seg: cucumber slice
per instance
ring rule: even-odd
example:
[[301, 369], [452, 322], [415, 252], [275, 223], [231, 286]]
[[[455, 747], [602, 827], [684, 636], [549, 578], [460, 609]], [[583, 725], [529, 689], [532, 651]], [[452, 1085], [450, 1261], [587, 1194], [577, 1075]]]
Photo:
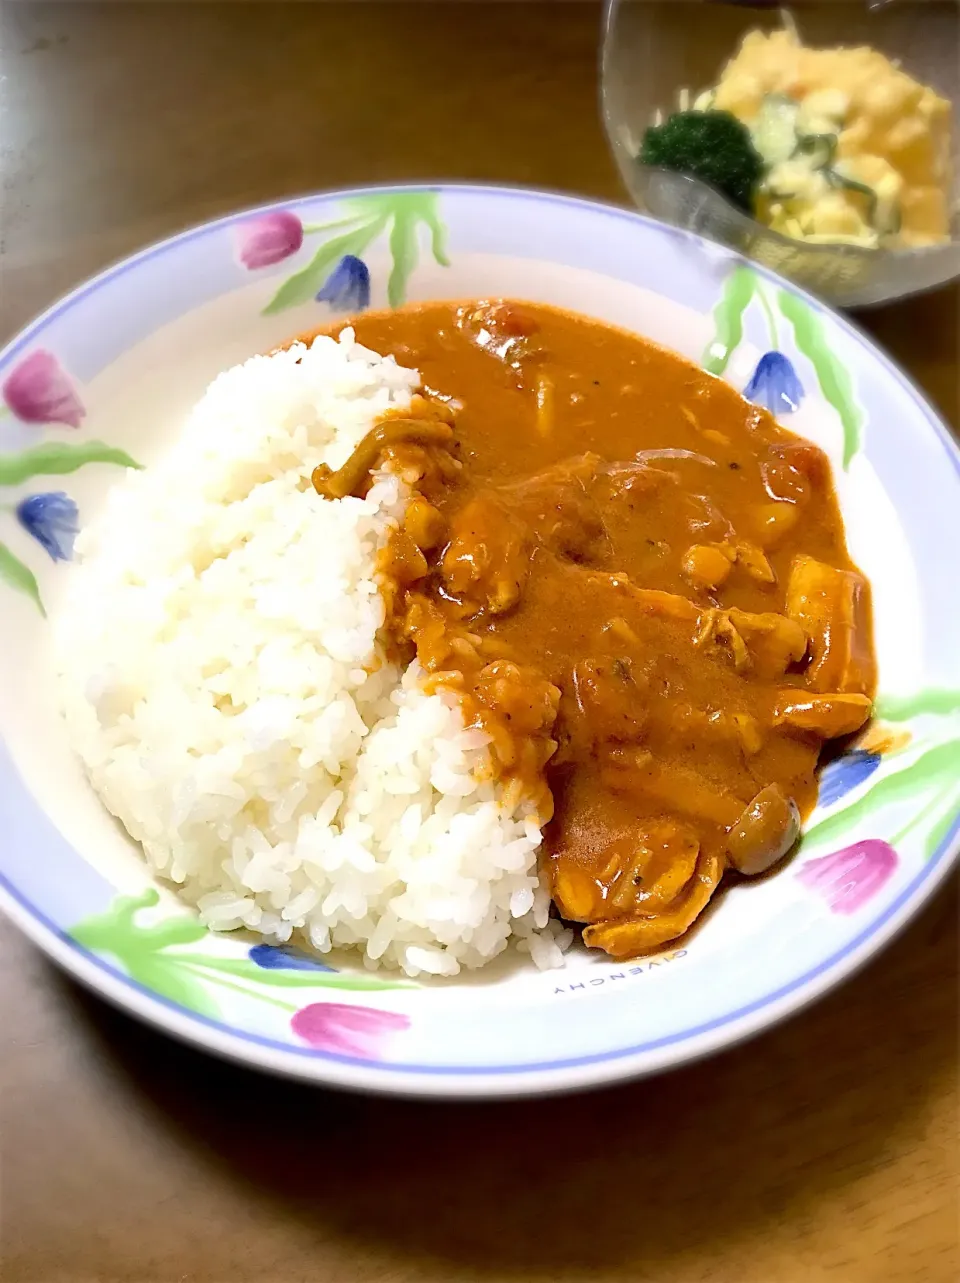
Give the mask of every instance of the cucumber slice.
[[812, 169], [824, 169], [832, 164], [838, 146], [838, 136], [834, 133], [822, 133], [820, 134], [805, 134], [798, 135], [793, 158], [802, 157], [808, 160]]
[[877, 229], [876, 219], [878, 202], [875, 189], [848, 177], [834, 169], [824, 168], [822, 172], [827, 181], [832, 187], [842, 189], [862, 195], [867, 199], [868, 205], [867, 218], [872, 228]]
[[754, 143], [768, 169], [793, 155], [797, 143], [796, 123], [800, 105], [794, 100], [781, 94], [770, 94], [764, 98], [755, 124], [752, 131]]

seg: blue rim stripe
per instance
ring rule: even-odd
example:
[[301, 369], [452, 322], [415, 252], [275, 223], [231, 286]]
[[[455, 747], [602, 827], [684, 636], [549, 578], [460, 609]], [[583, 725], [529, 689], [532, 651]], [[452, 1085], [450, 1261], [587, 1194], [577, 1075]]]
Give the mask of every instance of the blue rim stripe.
[[[741, 1020], [776, 1003], [834, 969], [895, 916], [939, 870], [960, 835], [960, 813], [944, 841], [908, 886], [868, 927], [829, 958], [777, 990], [745, 1006], [697, 1026], [634, 1046], [580, 1057], [519, 1065], [443, 1066], [372, 1060], [325, 1052], [251, 1034], [191, 1011], [143, 986], [75, 942], [21, 894], [1, 873], [0, 889], [50, 933], [105, 974], [162, 1007], [170, 1009], [196, 1026], [212, 1028], [236, 1040], [312, 1061], [325, 1061], [382, 1073], [491, 1077], [566, 1069], [622, 1059], [694, 1039]], [[265, 204], [203, 224], [150, 246], [98, 274], [38, 316], [0, 352], [0, 366], [14, 356], [51, 322], [110, 282], [149, 258], [159, 257], [180, 245], [265, 212], [367, 193], [436, 190], [503, 197], [586, 209], [598, 214], [634, 222], [687, 238], [693, 244], [713, 243], [686, 229], [669, 228], [642, 214], [605, 203], [550, 192], [483, 184], [415, 183], [328, 191]], [[819, 314], [825, 314], [909, 391], [960, 476], [960, 448], [915, 382], [860, 328], [801, 289], [766, 268], [720, 246], [732, 261], [741, 261], [776, 287], [787, 287]]]
[[945, 840], [912, 881], [873, 923], [829, 958], [799, 977], [762, 998], [713, 1020], [661, 1038], [612, 1051], [565, 1059], [516, 1065], [476, 1066], [410, 1064], [391, 1061], [375, 1061], [312, 1049], [244, 1032], [214, 1019], [200, 1015], [147, 988], [102, 960], [100, 956], [79, 945], [20, 895], [1, 873], [0, 887], [56, 937], [64, 941], [99, 969], [142, 995], [200, 1025], [215, 1029], [241, 1041], [311, 1060], [327, 1060], [341, 1065], [412, 1074], [466, 1076], [491, 1076], [549, 1071], [604, 1063], [656, 1050], [702, 1036], [753, 1014], [806, 986], [835, 967], [864, 943], [892, 918], [915, 894], [950, 853], [955, 841], [960, 835], [960, 817], [959, 813]]

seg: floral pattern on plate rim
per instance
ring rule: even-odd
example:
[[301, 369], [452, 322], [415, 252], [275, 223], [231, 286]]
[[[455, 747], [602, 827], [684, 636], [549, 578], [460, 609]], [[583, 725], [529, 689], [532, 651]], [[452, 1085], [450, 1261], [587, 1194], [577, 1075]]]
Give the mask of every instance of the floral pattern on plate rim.
[[[40, 430], [52, 425], [78, 430], [87, 413], [75, 384], [54, 354], [38, 347], [16, 363], [1, 385], [0, 419], [9, 415]], [[100, 463], [136, 469], [141, 466], [123, 451], [96, 440], [73, 442], [50, 440], [13, 452], [0, 452], [0, 495], [38, 477], [69, 475], [85, 465]], [[54, 562], [72, 557], [73, 541], [78, 531], [79, 512], [75, 501], [64, 491], [46, 491], [22, 495], [14, 502], [1, 505], [13, 513], [22, 529], [45, 549]], [[0, 542], [0, 581], [31, 598], [42, 615], [45, 611], [36, 575], [4, 542]]]
[[192, 912], [179, 911], [145, 921], [143, 915], [157, 909], [160, 899], [158, 890], [150, 886], [138, 896], [116, 896], [106, 912], [87, 918], [73, 927], [69, 934], [81, 947], [117, 963], [133, 981], [189, 1010], [210, 1018], [220, 1017], [223, 999], [229, 995], [240, 996], [282, 1011], [294, 1036], [318, 1049], [351, 1043], [351, 1054], [375, 1057], [383, 1037], [408, 1026], [408, 1019], [388, 1011], [337, 1002], [328, 1016], [321, 1011], [327, 1004], [316, 999], [306, 1004], [291, 1000], [293, 991], [383, 992], [417, 987], [413, 981], [342, 972], [294, 948], [258, 943], [248, 947], [233, 938], [233, 933], [211, 933]]
[[263, 310], [266, 316], [315, 300], [329, 302], [335, 310], [361, 310], [369, 304], [370, 276], [362, 255], [369, 246], [387, 231], [392, 267], [387, 284], [388, 306], [397, 307], [405, 303], [409, 279], [419, 260], [419, 228], [426, 228], [434, 260], [442, 266], [450, 266], [446, 251], [446, 227], [439, 213], [439, 193], [427, 189], [419, 191], [383, 191], [345, 198], [341, 217], [318, 224], [305, 224], [290, 210], [271, 211], [242, 223], [234, 230], [238, 259], [249, 271], [272, 265], [296, 254], [308, 238], [323, 236], [310, 261], [286, 279]]
[[758, 273], [744, 263], [736, 263], [728, 273], [724, 288], [713, 314], [715, 333], [702, 358], [703, 368], [721, 377], [743, 339], [745, 314], [754, 301], [762, 309], [770, 335], [771, 350], [762, 357], [743, 393], [775, 413], [790, 413], [797, 409], [804, 392], [796, 361], [790, 359], [780, 348], [777, 316], [769, 295], [773, 292], [779, 315], [789, 323], [798, 352], [810, 364], [824, 398], [837, 414], [843, 431], [842, 465], [845, 471], [863, 444], [863, 416], [849, 372], [829, 346], [820, 314], [802, 297], [779, 287], [775, 292]]

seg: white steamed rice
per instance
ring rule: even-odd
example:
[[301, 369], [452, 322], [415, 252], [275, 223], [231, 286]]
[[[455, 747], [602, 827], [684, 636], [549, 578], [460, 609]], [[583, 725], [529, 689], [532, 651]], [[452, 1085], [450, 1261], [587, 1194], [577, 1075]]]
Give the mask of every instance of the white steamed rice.
[[521, 806], [504, 810], [500, 786], [490, 782], [484, 734], [466, 728], [453, 698], [422, 693], [415, 664], [403, 675], [385, 661], [377, 636], [385, 614], [373, 574], [377, 552], [404, 510], [399, 479], [382, 473], [365, 500], [323, 501], [309, 482], [315, 464], [340, 465], [385, 409], [407, 405], [420, 376], [359, 346], [348, 329], [339, 337], [252, 359], [215, 379], [163, 461], [115, 486], [99, 519], [82, 533], [56, 632], [63, 704], [69, 731], [97, 793], [137, 841], [157, 874], [176, 884], [212, 929], [245, 927], [279, 943], [295, 936], [320, 951], [356, 946], [369, 966], [381, 963], [415, 974], [451, 975], [492, 959], [514, 936], [540, 966], [558, 965], [570, 935], [548, 920], [549, 901], [535, 874], [540, 831]]

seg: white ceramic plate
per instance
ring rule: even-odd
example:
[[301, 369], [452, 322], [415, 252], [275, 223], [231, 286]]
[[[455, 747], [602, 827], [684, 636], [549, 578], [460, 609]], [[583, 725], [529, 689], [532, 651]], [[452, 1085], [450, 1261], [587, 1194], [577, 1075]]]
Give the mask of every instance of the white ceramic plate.
[[[0, 354], [0, 597], [4, 627], [0, 636], [0, 895], [12, 919], [72, 974], [121, 1007], [198, 1045], [253, 1065], [316, 1082], [406, 1094], [492, 1096], [571, 1089], [661, 1070], [749, 1036], [822, 994], [880, 948], [917, 911], [949, 870], [960, 823], [960, 666], [955, 573], [960, 485], [957, 451], [944, 427], [902, 373], [852, 326], [792, 286], [715, 245], [619, 209], [541, 192], [452, 186], [324, 194], [231, 216], [151, 247], [78, 289], [33, 323]], [[237, 936], [213, 936], [149, 876], [135, 849], [94, 798], [66, 744], [51, 685], [47, 623], [63, 588], [74, 502], [83, 521], [96, 511], [127, 457], [149, 466], [179, 429], [185, 413], [219, 370], [367, 300], [356, 258], [368, 268], [374, 307], [417, 299], [511, 296], [560, 305], [634, 330], [684, 354], [764, 403], [831, 454], [853, 556], [874, 582], [881, 714], [861, 745], [829, 768], [802, 849], [778, 876], [730, 891], [687, 945], [626, 965], [580, 950], [563, 970], [540, 973], [519, 958], [507, 956], [482, 973], [425, 985], [369, 974], [343, 958], [331, 969]], [[413, 228], [418, 253], [392, 260], [390, 229], [398, 220]]]

